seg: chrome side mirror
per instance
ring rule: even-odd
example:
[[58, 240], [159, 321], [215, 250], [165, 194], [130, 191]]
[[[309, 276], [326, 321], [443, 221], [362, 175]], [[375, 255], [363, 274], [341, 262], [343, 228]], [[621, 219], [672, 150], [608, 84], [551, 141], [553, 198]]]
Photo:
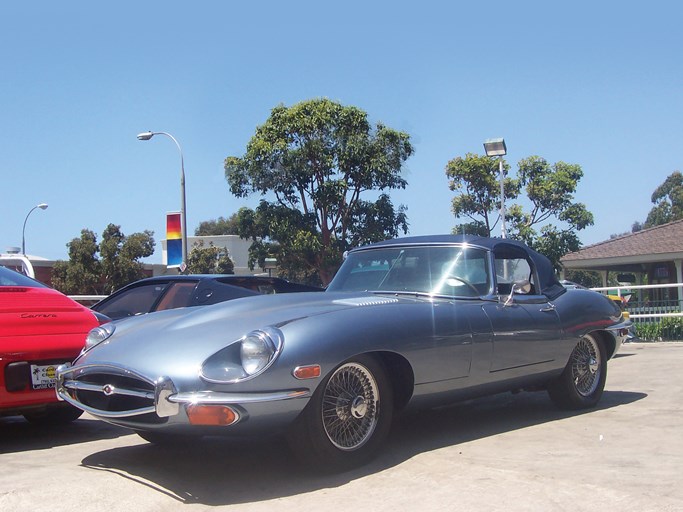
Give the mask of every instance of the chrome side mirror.
[[512, 285], [510, 293], [505, 301], [504, 306], [510, 306], [513, 302], [513, 295], [517, 293], [518, 294], [527, 294], [532, 291], [532, 287], [530, 281], [526, 280], [522, 280], [518, 281], [515, 281]]

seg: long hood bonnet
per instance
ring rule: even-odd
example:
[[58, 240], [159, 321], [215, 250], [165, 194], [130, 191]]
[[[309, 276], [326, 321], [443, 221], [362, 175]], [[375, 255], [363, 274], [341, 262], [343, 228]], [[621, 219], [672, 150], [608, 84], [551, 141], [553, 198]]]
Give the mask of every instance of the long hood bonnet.
[[151, 377], [161, 376], [161, 374], [195, 374], [204, 360], [219, 350], [238, 340], [253, 330], [269, 327], [280, 327], [313, 316], [327, 314], [344, 309], [373, 306], [399, 302], [398, 298], [375, 296], [371, 294], [323, 293], [311, 292], [257, 296], [237, 299], [214, 305], [157, 312], [116, 322], [115, 335], [83, 355], [76, 363], [101, 364], [114, 364], [131, 368]]

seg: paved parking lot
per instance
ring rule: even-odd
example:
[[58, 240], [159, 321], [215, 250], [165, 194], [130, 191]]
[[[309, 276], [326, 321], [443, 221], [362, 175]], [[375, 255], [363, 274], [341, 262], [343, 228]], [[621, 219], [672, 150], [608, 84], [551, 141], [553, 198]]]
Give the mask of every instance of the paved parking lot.
[[382, 455], [370, 465], [351, 472], [330, 476], [312, 475], [295, 466], [286, 447], [277, 441], [245, 444], [216, 439], [171, 449], [153, 446], [126, 431], [86, 416], [66, 428], [36, 428], [18, 418], [0, 418], [0, 511], [150, 511], [215, 509], [248, 511], [313, 510], [317, 509], [390, 511], [439, 510], [526, 511], [683, 511], [683, 399], [683, 342], [627, 344], [610, 364], [606, 392], [598, 409], [580, 413], [568, 413], [555, 410], [545, 393], [508, 394], [400, 418]]

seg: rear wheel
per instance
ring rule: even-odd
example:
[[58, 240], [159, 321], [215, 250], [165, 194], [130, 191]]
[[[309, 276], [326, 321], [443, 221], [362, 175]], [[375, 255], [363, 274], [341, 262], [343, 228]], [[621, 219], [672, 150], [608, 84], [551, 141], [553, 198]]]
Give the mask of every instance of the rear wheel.
[[393, 392], [385, 370], [378, 361], [368, 356], [358, 356], [337, 367], [318, 387], [307, 406], [292, 426], [288, 434], [289, 443], [295, 453], [305, 464], [319, 470], [327, 471], [344, 470], [367, 462], [377, 451], [385, 439], [390, 429], [393, 411]]
[[548, 385], [548, 391], [551, 398], [558, 407], [565, 409], [576, 409], [589, 408], [595, 406], [601, 398], [606, 380], [607, 368], [607, 360], [605, 347], [603, 341], [594, 334], [586, 334], [578, 341], [562, 374]]
[[83, 413], [83, 411], [69, 405], [57, 408], [51, 408], [41, 412], [29, 413], [23, 414], [24, 418], [32, 424], [49, 426], [50, 425], [61, 425], [71, 423], [80, 417]]

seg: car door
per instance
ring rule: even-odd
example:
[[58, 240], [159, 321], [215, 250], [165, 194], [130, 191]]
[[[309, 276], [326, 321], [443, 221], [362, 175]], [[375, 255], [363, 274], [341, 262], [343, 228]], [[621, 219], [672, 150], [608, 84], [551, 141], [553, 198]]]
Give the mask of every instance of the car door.
[[[498, 301], [487, 303], [482, 306], [491, 323], [493, 334], [493, 344], [490, 371], [495, 372], [525, 368], [531, 365], [539, 365], [539, 372], [541, 365], [554, 361], [558, 343], [562, 336], [559, 316], [553, 305], [538, 289], [538, 277], [532, 262], [524, 251], [512, 246], [504, 246], [494, 256], [494, 263]], [[526, 293], [512, 293], [512, 287], [519, 282], [529, 283]], [[528, 369], [519, 371], [526, 373]]]
[[491, 360], [490, 371], [494, 372], [550, 362], [554, 360], [561, 334], [559, 317], [553, 305], [542, 295], [532, 295], [526, 296], [514, 295], [512, 301], [506, 305], [506, 297], [500, 303], [487, 303], [482, 306], [491, 323], [493, 334], [493, 347]]

